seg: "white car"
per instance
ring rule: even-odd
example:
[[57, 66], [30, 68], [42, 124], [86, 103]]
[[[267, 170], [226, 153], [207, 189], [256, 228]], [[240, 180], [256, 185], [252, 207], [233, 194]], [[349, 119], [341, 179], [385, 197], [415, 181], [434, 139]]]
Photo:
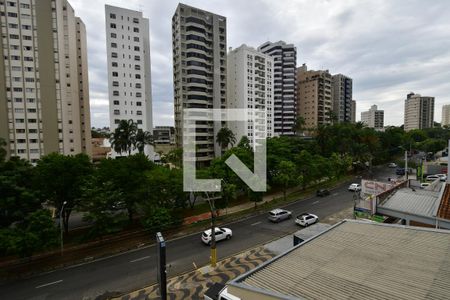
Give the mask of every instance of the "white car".
[[348, 190], [351, 191], [356, 192], [361, 191], [361, 187], [360, 184], [354, 183], [353, 183], [349, 186]]
[[[228, 228], [223, 228], [215, 227], [215, 238], [216, 242], [219, 241], [229, 239], [232, 237], [232, 230]], [[209, 229], [204, 231], [201, 237], [202, 242], [208, 245], [210, 245], [211, 241], [211, 229]]]
[[389, 163], [388, 166], [390, 168], [396, 168], [397, 166], [397, 164], [393, 162], [391, 163]]
[[435, 175], [440, 177], [440, 181], [444, 182], [445, 181], [447, 180], [447, 175], [445, 174], [435, 174]]
[[426, 177], [426, 181], [430, 181], [441, 180], [441, 177], [437, 175], [430, 175]]
[[429, 182], [425, 182], [420, 184], [420, 188], [423, 189], [431, 185], [430, 184]]
[[295, 223], [304, 227], [306, 227], [315, 223], [319, 221], [319, 219], [317, 215], [306, 213], [304, 213], [296, 217]]

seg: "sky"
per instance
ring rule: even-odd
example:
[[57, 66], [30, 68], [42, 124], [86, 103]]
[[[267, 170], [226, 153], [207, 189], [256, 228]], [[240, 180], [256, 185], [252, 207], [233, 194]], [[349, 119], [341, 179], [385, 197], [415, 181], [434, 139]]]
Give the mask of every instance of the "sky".
[[[353, 98], [357, 103], [357, 121], [361, 112], [367, 110], [374, 104], [385, 111], [385, 125], [403, 125], [404, 100], [409, 92], [435, 97], [435, 121], [441, 121], [441, 108], [443, 104], [450, 104], [450, 1], [444, 0], [425, 1], [421, 0], [266, 0], [187, 0], [183, 3], [227, 17], [227, 47], [235, 48], [244, 43], [255, 48], [266, 41], [283, 41], [294, 44], [297, 48], [297, 66], [307, 63], [308, 69], [328, 69], [331, 74], [343, 74], [353, 78]], [[109, 126], [105, 23], [104, 4], [141, 11], [150, 22], [153, 111], [153, 126], [173, 125], [173, 92], [172, 69], [171, 20], [179, 1], [165, 0], [94, 0], [69, 0], [76, 13], [85, 22], [87, 33], [91, 115], [92, 126], [98, 127]]]

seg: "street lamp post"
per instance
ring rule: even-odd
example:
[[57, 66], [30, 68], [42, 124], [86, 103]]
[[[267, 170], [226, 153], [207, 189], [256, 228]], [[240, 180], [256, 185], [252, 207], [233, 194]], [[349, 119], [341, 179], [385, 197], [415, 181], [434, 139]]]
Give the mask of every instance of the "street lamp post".
[[60, 239], [61, 251], [61, 255], [63, 255], [63, 224], [62, 215], [64, 208], [67, 203], [67, 201], [64, 201], [60, 211], [59, 213], [60, 227]]
[[208, 202], [210, 206], [211, 216], [211, 240], [210, 244], [211, 248], [210, 255], [210, 259], [211, 267], [215, 268], [216, 267], [217, 257], [216, 243], [215, 234], [215, 211], [214, 200], [212, 200], [209, 196], [208, 192], [205, 192], [208, 199]]

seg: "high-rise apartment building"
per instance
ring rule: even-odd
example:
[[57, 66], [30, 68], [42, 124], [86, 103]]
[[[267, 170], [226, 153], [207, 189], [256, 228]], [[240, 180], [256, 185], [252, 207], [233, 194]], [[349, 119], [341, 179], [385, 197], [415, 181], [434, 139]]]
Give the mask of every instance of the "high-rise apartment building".
[[249, 112], [247, 121], [229, 122], [229, 127], [234, 133], [238, 141], [244, 136], [248, 137], [251, 145], [254, 149], [261, 141], [273, 136], [273, 102], [274, 80], [273, 73], [274, 61], [272, 57], [245, 45], [239, 46], [241, 47], [229, 51], [227, 59], [227, 86], [228, 108], [246, 108], [255, 112]]
[[296, 60], [297, 52], [296, 47], [292, 44], [287, 44], [283, 41], [273, 43], [269, 41], [261, 45], [258, 50], [273, 57], [274, 61], [274, 135], [294, 135], [295, 131], [294, 127], [297, 115], [296, 99], [297, 95], [296, 66]]
[[446, 104], [448, 105], [443, 105], [442, 110], [442, 117], [441, 124], [442, 126], [449, 125], [450, 125], [450, 104]]
[[434, 124], [434, 105], [435, 97], [422, 96], [419, 94], [415, 94], [411, 92], [407, 95], [407, 99], [405, 101], [404, 128], [405, 131], [416, 129], [432, 128]]
[[320, 125], [331, 124], [331, 116], [333, 108], [333, 100], [332, 75], [326, 70], [320, 70], [316, 71], [312, 70], [307, 70], [307, 66], [305, 64], [297, 69], [298, 93], [297, 98], [298, 116], [303, 118], [305, 122], [304, 128], [313, 129]]
[[357, 122], [356, 121], [356, 101], [354, 100], [352, 100], [351, 105], [351, 118], [350, 122], [353, 123]]
[[[105, 4], [108, 75], [110, 110], [110, 129], [113, 133], [121, 120], [132, 120], [144, 131], [153, 132], [152, 115], [151, 74], [149, 30], [149, 20], [143, 17], [142, 12], [135, 11]], [[151, 146], [147, 145], [144, 150], [145, 154], [151, 158], [153, 154], [153, 150]], [[112, 157], [120, 155], [113, 152]]]
[[0, 137], [6, 139], [8, 156], [15, 156], [35, 162], [42, 156], [54, 152], [70, 155], [84, 152], [91, 156], [89, 99], [86, 45], [86, 36], [84, 25], [66, 0], [10, 0], [0, 2], [0, 20], [3, 38], [0, 47], [2, 58], [0, 64]]
[[[172, 19], [173, 70], [174, 90], [174, 105], [176, 141], [178, 148], [183, 146], [183, 108], [216, 109], [226, 108], [226, 18], [222, 16], [183, 4], [179, 4]], [[220, 145], [216, 143], [216, 135], [226, 122], [196, 121], [196, 160], [198, 164], [207, 164], [216, 156], [220, 156], [222, 152]]]
[[377, 105], [372, 105], [370, 109], [367, 111], [361, 113], [361, 121], [369, 127], [378, 130], [380, 130], [384, 128], [384, 110], [378, 110]]
[[352, 79], [349, 77], [341, 74], [337, 74], [332, 76], [333, 94], [333, 110], [338, 122], [351, 122], [352, 116]]

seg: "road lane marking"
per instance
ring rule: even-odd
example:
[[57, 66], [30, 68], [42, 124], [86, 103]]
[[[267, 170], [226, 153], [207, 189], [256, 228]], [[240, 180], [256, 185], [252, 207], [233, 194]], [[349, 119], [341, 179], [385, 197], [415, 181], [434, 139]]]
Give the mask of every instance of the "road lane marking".
[[336, 196], [340, 194], [339, 193], [336, 193], [332, 194], [332, 196]]
[[253, 226], [263, 223], [262, 222], [262, 221], [258, 221], [260, 222], [256, 222], [252, 224], [250, 225]]
[[312, 203], [313, 205], [319, 203], [319, 201], [316, 201]]
[[150, 258], [150, 256], [146, 256], [133, 260], [131, 260], [130, 263], [132, 263], [136, 262]]
[[57, 281], [56, 281], [48, 283], [34, 287], [37, 289], [48, 286], [60, 283], [64, 280], [59, 280]]

